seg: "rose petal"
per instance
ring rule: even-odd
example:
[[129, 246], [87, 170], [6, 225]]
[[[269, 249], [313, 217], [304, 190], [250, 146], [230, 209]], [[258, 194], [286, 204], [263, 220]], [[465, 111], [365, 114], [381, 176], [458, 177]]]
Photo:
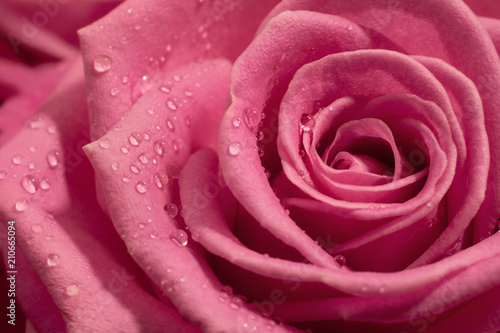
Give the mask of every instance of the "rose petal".
[[[261, 1], [257, 7], [250, 1], [217, 5], [209, 1], [201, 3], [194, 1], [152, 1], [132, 0], [120, 5], [109, 15], [82, 29], [79, 33], [84, 60], [88, 91], [92, 98], [89, 102], [92, 123], [95, 125], [92, 131], [92, 139], [100, 138], [119, 121], [121, 115], [128, 110], [138, 97], [162, 80], [163, 73], [196, 60], [224, 57], [234, 60], [249, 43], [255, 32], [257, 25], [277, 1], [273, 0]], [[110, 69], [105, 73], [95, 72], [95, 61], [99, 62], [104, 57], [108, 57], [111, 64]], [[114, 98], [110, 98], [111, 91], [118, 91]]]
[[[93, 330], [162, 331], [166, 326], [190, 329], [189, 325], [184, 322], [177, 311], [163, 304], [150, 295], [147, 281], [140, 270], [124, 252], [123, 246], [107, 218], [98, 208], [94, 198], [94, 188], [90, 186], [93, 174], [90, 164], [84, 160], [80, 148], [88, 136], [86, 130], [88, 126], [81, 61], [77, 61], [35, 116], [36, 127], [27, 126], [13, 139], [3, 146], [0, 152], [1, 159], [9, 162], [6, 166], [6, 177], [0, 181], [0, 208], [6, 220], [15, 220], [16, 242], [47, 288], [70, 330]], [[34, 326], [43, 332], [46, 328], [47, 322], [42, 318], [34, 318]], [[71, 117], [66, 116], [71, 109]]]

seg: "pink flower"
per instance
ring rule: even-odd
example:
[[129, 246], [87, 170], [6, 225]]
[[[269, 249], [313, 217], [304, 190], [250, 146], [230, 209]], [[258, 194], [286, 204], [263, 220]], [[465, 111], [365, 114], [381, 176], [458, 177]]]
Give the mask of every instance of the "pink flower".
[[[0, 111], [0, 212], [4, 228], [2, 240], [10, 308], [6, 310], [9, 329], [22, 327], [25, 314], [27, 332], [296, 332], [497, 332], [500, 328], [500, 245], [497, 222], [500, 217], [499, 129], [500, 63], [496, 49], [500, 44], [500, 7], [491, 1], [419, 0], [274, 1], [212, 0], [126, 1], [98, 20], [117, 4], [47, 0], [23, 6], [0, 5], [1, 28], [7, 37], [0, 49], [0, 90], [3, 102]], [[92, 21], [78, 32], [79, 41], [70, 33]]]

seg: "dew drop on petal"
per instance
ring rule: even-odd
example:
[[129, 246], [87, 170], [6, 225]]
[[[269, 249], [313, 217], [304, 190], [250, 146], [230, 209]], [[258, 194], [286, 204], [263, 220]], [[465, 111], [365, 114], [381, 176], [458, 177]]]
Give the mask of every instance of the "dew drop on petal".
[[190, 127], [192, 122], [192, 117], [193, 116], [189, 115], [185, 117], [185, 125], [188, 127]]
[[140, 133], [136, 132], [134, 132], [130, 135], [129, 140], [130, 144], [133, 146], [137, 146], [142, 142], [143, 138], [143, 137]]
[[303, 114], [300, 121], [301, 125], [301, 129], [306, 132], [310, 131], [314, 128], [315, 122], [314, 118], [311, 115], [307, 114]]
[[169, 217], [171, 218], [175, 218], [177, 216], [178, 212], [178, 207], [173, 203], [169, 203], [164, 206], [164, 209]]
[[174, 131], [175, 129], [175, 127], [171, 119], [169, 118], [167, 118], [166, 123], [167, 126], [169, 130]]
[[143, 194], [147, 192], [147, 188], [146, 184], [143, 181], [139, 181], [136, 185], [136, 189], [138, 193]]
[[178, 153], [179, 151], [182, 147], [182, 140], [178, 138], [172, 140], [172, 147], [174, 151], [174, 152]]
[[47, 161], [49, 165], [51, 168], [55, 168], [58, 166], [59, 162], [59, 152], [56, 150], [52, 150], [47, 153]]
[[185, 95], [189, 97], [193, 96], [193, 92], [188, 88], [184, 89], [184, 95]]
[[106, 149], [110, 148], [110, 143], [108, 139], [104, 139], [100, 141], [99, 142], [99, 146], [104, 149]]
[[300, 157], [304, 157], [305, 155], [305, 151], [301, 149], [301, 151], [300, 149], [298, 153]]
[[168, 177], [166, 173], [162, 172], [156, 172], [154, 176], [154, 181], [158, 188], [161, 189], [168, 184]]
[[170, 93], [171, 91], [171, 89], [170, 88], [165, 86], [161, 86], [160, 89], [160, 91], [166, 94]]
[[139, 161], [143, 164], [148, 164], [149, 162], [149, 158], [146, 153], [141, 153], [138, 157]]
[[158, 237], [158, 233], [155, 231], [154, 231], [150, 233], [150, 238], [152, 239], [156, 239]]
[[131, 181], [131, 177], [127, 176], [123, 176], [122, 179], [123, 182], [125, 183], [129, 183]]
[[32, 228], [33, 232], [37, 233], [41, 233], [43, 230], [43, 226], [41, 224], [37, 223], [36, 223], [32, 225]]
[[114, 96], [118, 95], [119, 91], [120, 90], [116, 87], [113, 87], [110, 91], [110, 95], [114, 97]]
[[25, 211], [28, 207], [29, 204], [28, 204], [27, 200], [21, 199], [22, 200], [18, 200], [15, 204], [14, 207], [16, 211], [21, 212]]
[[32, 119], [29, 123], [29, 127], [32, 129], [37, 129], [43, 127], [45, 123], [43, 118], [41, 117], [38, 118], [33, 120]]
[[111, 60], [108, 56], [102, 55], [100, 55], [95, 58], [93, 63], [94, 69], [96, 72], [101, 73], [107, 72], [111, 67]]
[[1, 171], [0, 172], [0, 180], [2, 180], [6, 178], [7, 176], [7, 172], [3, 170]]
[[236, 128], [239, 128], [241, 124], [241, 120], [242, 121], [240, 117], [234, 117], [232, 120], [232, 126]]
[[31, 194], [33, 194], [37, 191], [39, 187], [39, 183], [37, 179], [34, 176], [30, 175], [26, 175], [26, 176], [22, 178], [21, 183], [22, 186], [25, 191]]
[[237, 156], [241, 151], [241, 144], [238, 142], [234, 142], [229, 145], [228, 150], [229, 155], [233, 156]]
[[79, 294], [79, 290], [77, 285], [75, 284], [70, 284], [66, 289], [66, 294], [69, 296], [75, 296]]
[[50, 253], [47, 258], [47, 266], [52, 267], [57, 266], [60, 262], [60, 258], [57, 254], [53, 253]]
[[52, 125], [47, 128], [47, 132], [50, 134], [55, 134], [57, 130], [56, 126], [54, 125]]
[[27, 244], [30, 245], [34, 243], [35, 241], [36, 240], [32, 237], [28, 237], [27, 240]]
[[156, 154], [160, 156], [163, 156], [166, 152], [167, 147], [167, 143], [163, 140], [157, 140], [154, 144], [154, 149]]
[[168, 99], [166, 102], [167, 107], [171, 110], [173, 111], [177, 110], [177, 106], [172, 100]]
[[258, 131], [256, 134], [256, 137], [258, 141], [262, 141], [264, 138], [264, 133], [262, 131]]
[[119, 168], [119, 163], [116, 161], [115, 161], [111, 163], [111, 167], [113, 171], [117, 171]]
[[246, 124], [248, 128], [252, 130], [260, 123], [261, 119], [261, 115], [258, 111], [258, 110], [251, 108], [249, 108], [244, 111], [243, 117]]
[[333, 258], [340, 267], [345, 266], [346, 262], [346, 258], [342, 255], [337, 255]]
[[188, 243], [188, 237], [187, 233], [183, 230], [179, 229], [175, 229], [171, 234], [170, 237], [172, 241], [173, 242], [177, 245], [183, 247], [187, 245]]
[[129, 152], [129, 148], [126, 146], [122, 146], [120, 149], [121, 152], [125, 154], [127, 154]]
[[144, 229], [145, 228], [145, 224], [143, 223], [139, 223], [138, 226], [140, 229]]
[[130, 169], [133, 173], [138, 174], [140, 172], [140, 168], [136, 165], [135, 164], [131, 164], [130, 167]]
[[22, 155], [18, 155], [20, 154], [13, 156], [12, 161], [12, 162], [14, 165], [18, 165], [22, 163], [23, 158]]
[[40, 182], [40, 188], [43, 190], [48, 190], [50, 187], [50, 182], [48, 178], [42, 178]]
[[32, 170], [35, 168], [35, 164], [32, 162], [31, 161], [28, 165], [28, 167], [31, 171]]

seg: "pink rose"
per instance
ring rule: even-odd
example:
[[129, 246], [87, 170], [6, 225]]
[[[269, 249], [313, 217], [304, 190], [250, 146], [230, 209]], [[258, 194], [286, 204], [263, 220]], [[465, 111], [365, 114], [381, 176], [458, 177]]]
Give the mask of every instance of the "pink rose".
[[[495, 48], [500, 46], [500, 7], [492, 1], [466, 1], [482, 18], [478, 18], [461, 0], [376, 0], [274, 1], [212, 0], [126, 1], [102, 18], [80, 30], [78, 45], [68, 32], [100, 17], [116, 4], [97, 4], [86, 12], [69, 1], [49, 0], [25, 7], [0, 6], [1, 29], [8, 38], [0, 50], [0, 89], [3, 101], [0, 112], [0, 202], [7, 295], [6, 325], [11, 331], [22, 326], [26, 315], [26, 332], [296, 332], [497, 332], [500, 328], [500, 241], [497, 224], [500, 214], [499, 140], [500, 62]], [[68, 6], [74, 6], [74, 20], [60, 20]], [[31, 23], [38, 33], [27, 34]]]

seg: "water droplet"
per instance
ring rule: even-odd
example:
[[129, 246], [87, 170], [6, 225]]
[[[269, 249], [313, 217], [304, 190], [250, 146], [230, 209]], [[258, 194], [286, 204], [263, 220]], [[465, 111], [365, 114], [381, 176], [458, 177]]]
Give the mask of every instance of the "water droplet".
[[155, 114], [154, 113], [154, 110], [152, 109], [147, 109], [147, 113], [151, 115]]
[[32, 225], [32, 228], [33, 232], [37, 233], [41, 233], [43, 230], [43, 226], [41, 224], [37, 223], [36, 223]]
[[33, 145], [29, 145], [31, 146], [29, 148], [30, 152], [35, 152], [37, 149], [37, 147]]
[[1, 171], [0, 172], [0, 180], [2, 180], [6, 178], [7, 176], [7, 172], [3, 170]]
[[108, 56], [102, 55], [95, 57], [93, 64], [94, 66], [94, 70], [99, 73], [103, 73], [108, 71], [111, 67], [111, 60]]
[[173, 203], [169, 203], [164, 206], [164, 209], [169, 217], [174, 218], [177, 216], [178, 212], [178, 207]]
[[122, 179], [123, 182], [125, 183], [129, 183], [131, 181], [131, 177], [127, 176], [123, 176]]
[[113, 171], [117, 171], [119, 168], [119, 163], [116, 161], [115, 161], [111, 163], [111, 167]]
[[27, 244], [30, 245], [34, 243], [35, 241], [36, 240], [32, 237], [28, 237], [27, 240]]
[[48, 255], [47, 260], [47, 266], [52, 267], [56, 266], [60, 263], [60, 259], [58, 255], [54, 253], [52, 253]]
[[249, 129], [252, 130], [258, 125], [261, 119], [261, 116], [257, 109], [249, 108], [244, 111], [243, 117], [246, 124]]
[[172, 147], [175, 152], [178, 153], [179, 151], [182, 147], [182, 140], [178, 138], [172, 140]]
[[173, 78], [174, 81], [179, 82], [181, 81], [181, 77], [177, 75], [174, 75]]
[[258, 131], [256, 134], [256, 137], [258, 141], [262, 141], [264, 138], [264, 133], [262, 131]]
[[22, 163], [23, 158], [22, 155], [18, 155], [20, 154], [13, 156], [12, 161], [12, 162], [14, 165], [18, 165]]
[[176, 105], [172, 100], [168, 99], [166, 102], [167, 107], [171, 110], [173, 111], [177, 110], [177, 106]]
[[171, 239], [176, 245], [184, 247], [185, 246], [188, 244], [188, 236], [186, 232], [180, 229], [175, 229], [170, 236]]
[[271, 172], [269, 170], [265, 169], [264, 172], [267, 178], [270, 179], [271, 177]]
[[47, 233], [46, 237], [45, 238], [46, 240], [50, 240], [54, 238], [54, 235], [51, 233]]
[[175, 127], [171, 119], [169, 118], [168, 117], [166, 121], [167, 127], [170, 129], [168, 130], [174, 131], [175, 129]]
[[140, 168], [135, 164], [131, 164], [130, 167], [130, 169], [133, 173], [138, 174], [140, 172]]
[[77, 285], [75, 284], [70, 284], [66, 289], [66, 294], [69, 296], [75, 296], [79, 294], [79, 290]]
[[55, 134], [57, 130], [56, 126], [54, 125], [52, 125], [47, 128], [47, 132], [50, 134]]
[[155, 231], [154, 231], [150, 233], [150, 238], [152, 239], [156, 239], [158, 237], [158, 233]]
[[258, 153], [259, 157], [263, 157], [265, 155], [265, 151], [263, 149], [259, 148], [258, 151]]
[[39, 187], [39, 183], [37, 179], [32, 175], [26, 175], [26, 176], [22, 178], [21, 183], [22, 186], [25, 191], [31, 194], [34, 194], [37, 190]]
[[337, 255], [333, 258], [340, 267], [345, 266], [346, 262], [346, 258], [342, 255]]
[[166, 173], [162, 172], [156, 172], [154, 176], [154, 181], [158, 188], [161, 189], [168, 184], [168, 177]]
[[122, 82], [123, 84], [127, 84], [129, 80], [129, 78], [128, 74], [125, 74], [122, 78]]
[[36, 129], [40, 128], [44, 126], [44, 119], [41, 117], [38, 118], [33, 120], [32, 119], [29, 123], [29, 127], [32, 129]]
[[301, 125], [301, 127], [300, 127], [304, 132], [308, 132], [310, 131], [314, 128], [315, 122], [314, 118], [310, 115], [308, 114], [303, 114], [300, 121]]
[[193, 116], [189, 115], [185, 117], [185, 123], [187, 127], [190, 127], [192, 122], [192, 117]]
[[147, 186], [146, 185], [143, 181], [139, 181], [136, 185], [136, 189], [138, 193], [144, 194], [147, 190]]
[[170, 93], [171, 91], [171, 89], [169, 87], [163, 86], [161, 88], [160, 86], [160, 91], [166, 94]]
[[244, 303], [242, 299], [236, 296], [234, 297], [232, 297], [230, 302], [229, 305], [231, 308], [236, 310], [242, 307]]
[[298, 153], [300, 157], [304, 157], [306, 153], [305, 152], [305, 151], [301, 149]]
[[119, 89], [117, 87], [113, 87], [110, 91], [110, 95], [114, 97], [115, 96], [119, 93]]
[[129, 152], [129, 148], [126, 146], [122, 146], [120, 149], [121, 152], [125, 154], [127, 154]]
[[160, 156], [162, 156], [166, 153], [167, 147], [167, 143], [163, 140], [159, 140], [154, 143], [154, 149], [156, 154]]
[[100, 141], [99, 142], [99, 146], [104, 149], [108, 149], [110, 147], [110, 143], [109, 140], [105, 139]]
[[134, 132], [130, 135], [129, 140], [130, 144], [133, 146], [137, 146], [142, 142], [143, 138], [143, 137], [140, 133], [136, 132]]
[[228, 148], [228, 153], [232, 156], [237, 156], [241, 151], [241, 144], [238, 142], [234, 142], [230, 144]]
[[144, 229], [145, 228], [145, 224], [143, 223], [139, 223], [138, 226], [140, 229]]
[[139, 161], [143, 164], [148, 164], [149, 162], [149, 158], [146, 153], [141, 153], [138, 157]]
[[28, 204], [27, 200], [21, 199], [23, 200], [19, 200], [16, 202], [14, 207], [16, 211], [21, 212], [25, 211], [28, 207], [29, 204]]
[[40, 182], [40, 188], [43, 190], [48, 190], [50, 187], [50, 182], [48, 178], [42, 178]]
[[31, 171], [32, 170], [35, 168], [35, 164], [32, 162], [31, 161], [28, 165], [28, 167]]
[[56, 150], [52, 150], [47, 153], [47, 161], [50, 167], [52, 168], [56, 168], [58, 165], [59, 161], [59, 157], [60, 153]]

